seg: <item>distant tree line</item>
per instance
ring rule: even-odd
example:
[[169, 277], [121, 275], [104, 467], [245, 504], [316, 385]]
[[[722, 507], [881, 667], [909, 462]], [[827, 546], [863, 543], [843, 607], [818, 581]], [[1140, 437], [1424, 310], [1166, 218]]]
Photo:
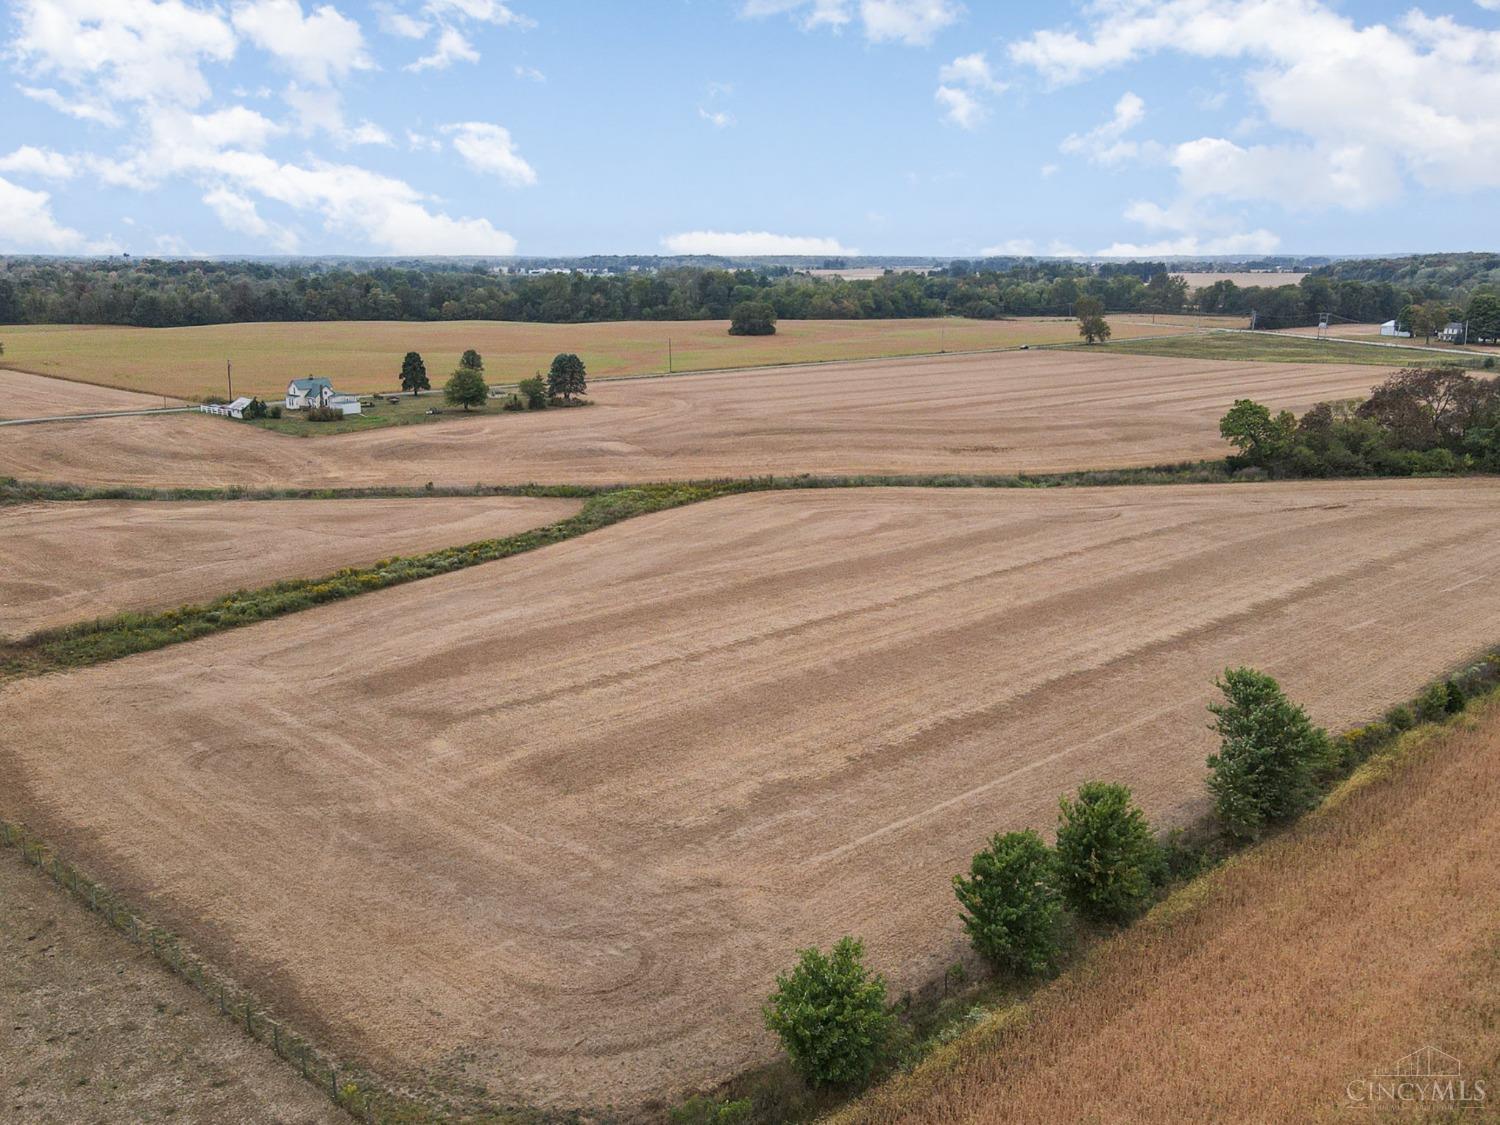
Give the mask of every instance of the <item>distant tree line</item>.
[[1031, 315], [1075, 315], [1079, 300], [1094, 299], [1108, 312], [1255, 313], [1266, 328], [1310, 324], [1324, 311], [1349, 321], [1385, 321], [1434, 302], [1461, 320], [1478, 294], [1500, 295], [1500, 257], [1492, 255], [1437, 255], [1419, 259], [1337, 262], [1319, 268], [1296, 285], [1242, 287], [1225, 280], [1190, 293], [1187, 280], [1158, 261], [1100, 263], [1004, 259], [953, 262], [929, 273], [893, 273], [857, 281], [792, 273], [785, 266], [728, 268], [681, 266], [606, 275], [579, 272], [526, 275], [496, 272], [481, 263], [373, 263], [0, 258], [0, 323], [94, 323], [156, 327], [263, 321], [455, 320], [464, 319], [564, 323], [634, 320], [729, 319], [736, 307], [751, 306], [774, 320], [904, 318], [951, 315], [982, 319]]

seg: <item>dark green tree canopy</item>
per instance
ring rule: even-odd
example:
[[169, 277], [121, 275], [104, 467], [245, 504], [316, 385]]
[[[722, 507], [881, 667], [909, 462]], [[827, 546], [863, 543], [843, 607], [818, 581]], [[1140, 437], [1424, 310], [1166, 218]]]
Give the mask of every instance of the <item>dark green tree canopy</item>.
[[1316, 773], [1330, 758], [1331, 745], [1325, 731], [1313, 726], [1305, 712], [1286, 698], [1275, 678], [1243, 666], [1227, 670], [1217, 683], [1224, 700], [1209, 706], [1215, 718], [1214, 728], [1221, 738], [1221, 750], [1206, 760], [1211, 771], [1208, 786], [1215, 799], [1216, 813], [1230, 832], [1247, 838], [1308, 808], [1316, 798]]
[[1146, 904], [1162, 859], [1145, 817], [1133, 801], [1130, 790], [1122, 785], [1090, 781], [1079, 788], [1075, 799], [1061, 798], [1056, 850], [1060, 884], [1065, 899], [1080, 916], [1094, 922], [1124, 922], [1138, 914]]
[[548, 389], [552, 395], [570, 401], [576, 395], [582, 395], [586, 393], [587, 386], [585, 365], [578, 355], [570, 353], [556, 355], [550, 367], [548, 378]]
[[471, 408], [484, 406], [488, 396], [488, 387], [479, 370], [469, 366], [459, 366], [452, 374], [445, 385], [444, 392], [446, 400], [451, 404], [462, 406], [466, 412]]
[[777, 317], [775, 307], [768, 302], [760, 301], [745, 301], [736, 305], [732, 311], [729, 331], [730, 335], [761, 336], [775, 334]]
[[404, 357], [400, 374], [400, 383], [403, 390], [410, 391], [415, 397], [420, 391], [430, 389], [430, 383], [424, 362], [420, 354], [410, 350]]
[[863, 1081], [873, 1071], [894, 1021], [886, 1009], [886, 985], [882, 977], [871, 973], [863, 963], [863, 944], [845, 936], [826, 954], [816, 948], [802, 949], [798, 964], [790, 971], [778, 975], [775, 989], [763, 1011], [765, 1024], [781, 1041], [793, 1065], [811, 1085], [839, 1085]]
[[460, 367], [475, 371], [482, 372], [484, 368], [482, 357], [475, 349], [466, 349], [462, 355], [460, 361]]
[[1061, 907], [1053, 854], [1036, 832], [1028, 830], [993, 836], [987, 848], [973, 856], [969, 876], [955, 875], [953, 881], [956, 896], [963, 910], [960, 917], [976, 950], [992, 963], [1019, 974], [1042, 973], [1052, 966], [1057, 946], [1057, 922]]

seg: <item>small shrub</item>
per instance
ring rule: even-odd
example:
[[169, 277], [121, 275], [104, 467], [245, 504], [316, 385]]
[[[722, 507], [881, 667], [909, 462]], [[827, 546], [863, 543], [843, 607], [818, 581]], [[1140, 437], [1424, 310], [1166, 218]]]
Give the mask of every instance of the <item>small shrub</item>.
[[749, 1120], [752, 1112], [752, 1102], [748, 1099], [722, 1101], [697, 1094], [670, 1112], [668, 1118], [670, 1125], [738, 1125]]
[[1030, 830], [994, 835], [988, 847], [972, 857], [969, 877], [953, 876], [954, 891], [964, 911], [959, 915], [975, 949], [991, 963], [1018, 974], [1036, 974], [1050, 970], [1056, 954], [1056, 924], [1061, 907], [1052, 852], [1036, 832]]
[[1229, 669], [1217, 683], [1225, 701], [1210, 705], [1221, 742], [1221, 750], [1206, 760], [1211, 772], [1208, 783], [1219, 819], [1231, 833], [1244, 837], [1254, 837], [1269, 824], [1284, 820], [1308, 808], [1317, 797], [1316, 776], [1333, 758], [1327, 732], [1313, 726], [1303, 710], [1288, 700], [1274, 678], [1249, 668]]
[[342, 420], [344, 413], [336, 407], [328, 406], [309, 407], [305, 412], [305, 416], [308, 421], [319, 422], [334, 422]]
[[546, 380], [538, 375], [520, 381], [518, 385], [519, 396], [527, 409], [545, 409], [549, 404], [549, 393]]
[[1385, 716], [1385, 722], [1398, 733], [1409, 730], [1416, 725], [1417, 719], [1411, 707], [1405, 704], [1400, 704], [1390, 709]]
[[283, 407], [279, 404], [268, 407], [268, 417], [275, 419], [280, 419], [283, 415]]
[[1449, 678], [1445, 684], [1446, 699], [1445, 704], [1445, 712], [1450, 715], [1464, 711], [1467, 705], [1467, 696], [1462, 686], [1456, 680]]
[[879, 1060], [894, 1021], [886, 1009], [886, 986], [882, 977], [870, 973], [863, 963], [863, 943], [845, 936], [826, 955], [815, 947], [802, 950], [796, 968], [777, 976], [776, 988], [762, 1011], [766, 1026], [779, 1037], [793, 1065], [808, 1083], [815, 1085], [843, 1085], [867, 1080]]
[[1492, 370], [1496, 368], [1496, 358], [1493, 356], [1487, 356], [1484, 360], [1481, 366], [1487, 370]]
[[1448, 713], [1448, 691], [1446, 682], [1436, 682], [1428, 686], [1417, 699], [1415, 709], [1416, 715], [1421, 721], [1428, 722], [1444, 718]]
[[518, 394], [513, 393], [507, 395], [502, 404], [502, 410], [507, 411], [523, 411], [527, 409], [526, 404], [522, 397]]
[[1133, 803], [1130, 790], [1122, 785], [1091, 781], [1080, 787], [1074, 800], [1061, 798], [1056, 852], [1060, 884], [1064, 899], [1081, 917], [1094, 922], [1125, 922], [1139, 913], [1148, 900], [1160, 857], [1144, 814]]
[[266, 403], [255, 396], [242, 412], [242, 417], [246, 419], [259, 419], [267, 417], [269, 411]]

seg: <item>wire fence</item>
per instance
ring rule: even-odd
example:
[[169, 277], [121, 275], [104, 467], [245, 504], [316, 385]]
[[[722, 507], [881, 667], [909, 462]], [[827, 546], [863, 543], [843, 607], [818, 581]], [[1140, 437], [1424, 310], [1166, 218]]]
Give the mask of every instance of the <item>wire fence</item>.
[[230, 1020], [254, 1040], [268, 1045], [279, 1057], [298, 1069], [303, 1077], [318, 1086], [331, 1101], [360, 1120], [379, 1125], [409, 1125], [438, 1119], [419, 1105], [381, 1089], [354, 1068], [343, 1066], [280, 1020], [274, 1019], [253, 997], [188, 950], [176, 935], [141, 918], [117, 895], [60, 857], [21, 824], [0, 819], [0, 845], [17, 851], [23, 861], [36, 868], [93, 913], [211, 1001], [223, 1017]]

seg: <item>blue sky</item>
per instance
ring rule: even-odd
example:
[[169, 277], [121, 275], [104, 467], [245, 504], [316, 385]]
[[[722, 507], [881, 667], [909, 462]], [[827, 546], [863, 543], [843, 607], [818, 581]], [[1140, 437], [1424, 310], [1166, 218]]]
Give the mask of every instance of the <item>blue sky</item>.
[[712, 252], [978, 255], [982, 253], [1340, 253], [1497, 248], [1500, 231], [1500, 0], [1424, 4], [1306, 0], [1106, 0], [1075, 5], [944, 0], [392, 0], [376, 3], [281, 0], [8, 0], [0, 91], [0, 252], [180, 254], [536, 254]]

